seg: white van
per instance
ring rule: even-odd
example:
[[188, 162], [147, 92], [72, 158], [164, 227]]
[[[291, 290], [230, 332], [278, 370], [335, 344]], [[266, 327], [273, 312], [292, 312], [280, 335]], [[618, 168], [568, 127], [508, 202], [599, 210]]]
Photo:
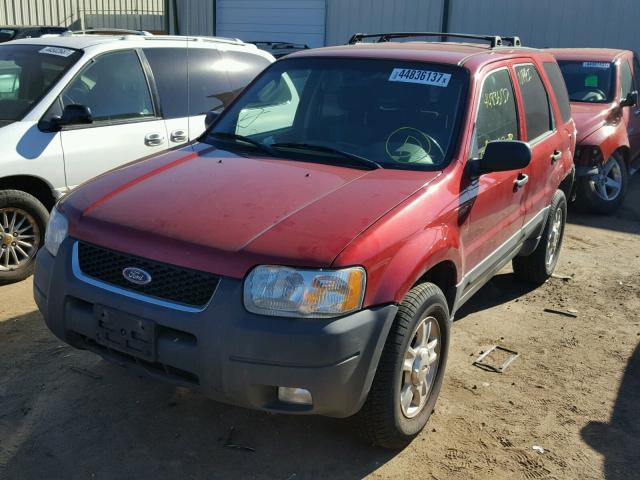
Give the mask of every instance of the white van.
[[88, 179], [125, 163], [184, 144], [198, 137], [204, 130], [206, 112], [226, 107], [253, 78], [274, 60], [272, 55], [238, 40], [217, 38], [135, 35], [67, 35], [11, 41], [0, 45], [0, 283], [22, 280], [32, 273], [34, 256], [43, 242], [49, 211], [60, 196]]

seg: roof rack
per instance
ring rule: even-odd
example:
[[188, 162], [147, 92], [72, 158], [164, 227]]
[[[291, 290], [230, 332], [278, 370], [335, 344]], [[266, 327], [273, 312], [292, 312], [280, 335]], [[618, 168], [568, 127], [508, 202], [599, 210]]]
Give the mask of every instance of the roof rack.
[[389, 42], [393, 39], [419, 37], [440, 37], [443, 41], [450, 37], [469, 39], [483, 40], [489, 42], [491, 48], [503, 46], [505, 40], [515, 46], [520, 46], [521, 44], [519, 37], [503, 37], [496, 35], [483, 35], [443, 32], [390, 32], [388, 33], [378, 33], [374, 34], [358, 33], [354, 34], [349, 41], [350, 45], [356, 44], [367, 38], [378, 38], [377, 43]]
[[237, 38], [233, 38], [210, 36], [188, 36], [166, 35], [150, 35], [152, 36], [145, 37], [144, 40], [154, 41], [157, 40], [161, 41], [166, 40], [189, 41], [197, 41], [206, 42], [223, 43], [237, 45], [244, 45], [247, 43]]
[[141, 30], [120, 29], [112, 28], [91, 28], [93, 29], [88, 29], [71, 31], [63, 33], [62, 35], [83, 35], [92, 34], [115, 35], [125, 35], [150, 36], [154, 35], [149, 32]]

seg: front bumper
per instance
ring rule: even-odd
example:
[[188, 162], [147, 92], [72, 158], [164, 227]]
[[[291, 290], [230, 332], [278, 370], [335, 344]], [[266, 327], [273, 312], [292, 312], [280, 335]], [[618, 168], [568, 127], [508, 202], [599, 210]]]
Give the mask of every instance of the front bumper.
[[[65, 239], [55, 259], [44, 248], [39, 251], [34, 279], [34, 297], [48, 327], [57, 337], [76, 347], [91, 350], [108, 360], [149, 376], [197, 390], [216, 400], [244, 407], [287, 413], [318, 414], [337, 417], [348, 417], [360, 409], [368, 394], [386, 338], [398, 308], [394, 304], [365, 310], [338, 319], [297, 319], [256, 315], [245, 311], [242, 301], [242, 280], [222, 278], [208, 306], [202, 311], [185, 311], [148, 299], [132, 298], [89, 283], [72, 271], [74, 239]], [[104, 309], [136, 319], [154, 328], [153, 349], [142, 357], [132, 352], [106, 348], [98, 340], [98, 312]], [[304, 388], [311, 391], [313, 405], [298, 405], [278, 401], [277, 386]]]

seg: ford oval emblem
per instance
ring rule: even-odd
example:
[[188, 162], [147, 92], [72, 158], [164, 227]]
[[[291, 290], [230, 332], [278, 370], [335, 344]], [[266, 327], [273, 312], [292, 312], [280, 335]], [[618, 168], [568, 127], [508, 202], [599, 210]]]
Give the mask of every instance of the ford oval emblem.
[[122, 272], [124, 278], [128, 281], [134, 284], [139, 285], [146, 285], [150, 283], [152, 279], [151, 275], [145, 271], [139, 268], [133, 267], [126, 267]]

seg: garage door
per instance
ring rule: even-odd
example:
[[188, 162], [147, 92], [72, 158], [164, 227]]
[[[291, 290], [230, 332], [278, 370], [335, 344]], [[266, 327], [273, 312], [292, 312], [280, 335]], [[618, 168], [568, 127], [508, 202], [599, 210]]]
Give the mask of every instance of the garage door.
[[325, 37], [325, 0], [217, 0], [217, 26], [216, 32], [217, 36], [235, 37], [247, 41], [282, 41], [304, 43], [312, 47], [319, 47], [324, 45]]

